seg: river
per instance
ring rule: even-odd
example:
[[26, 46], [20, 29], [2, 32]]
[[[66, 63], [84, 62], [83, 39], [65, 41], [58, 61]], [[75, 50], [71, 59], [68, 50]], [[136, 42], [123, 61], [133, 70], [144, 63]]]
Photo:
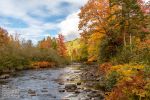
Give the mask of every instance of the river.
[[[2, 83], [1, 84], [1, 95], [0, 100], [88, 100], [87, 94], [88, 93], [84, 91], [84, 87], [81, 85], [80, 80], [80, 76], [82, 73], [82, 72], [79, 67], [81, 66], [79, 65], [71, 65], [66, 67], [60, 68], [44, 69], [32, 70], [28, 70], [17, 72], [16, 76], [14, 76], [4, 81], [6, 82]], [[75, 86], [74, 90], [70, 91], [65, 89], [68, 84], [72, 84]], [[95, 100], [97, 99], [93, 99], [91, 100]], [[71, 88], [73, 87], [68, 87]]]

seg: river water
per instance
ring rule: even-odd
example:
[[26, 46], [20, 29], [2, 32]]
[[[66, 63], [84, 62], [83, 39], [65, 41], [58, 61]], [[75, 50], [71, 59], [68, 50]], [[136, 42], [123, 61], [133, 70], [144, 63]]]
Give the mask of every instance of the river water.
[[64, 68], [58, 68], [46, 69], [30, 70], [22, 71], [17, 73], [17, 75], [6, 80], [5, 79], [5, 83], [1, 83], [1, 91], [0, 100], [85, 100], [86, 96], [86, 93], [82, 92], [82, 85], [78, 86], [78, 88], [80, 91], [79, 93], [71, 92], [67, 92], [64, 90], [63, 90], [66, 84], [76, 84], [80, 79], [81, 70], [78, 68], [81, 66], [77, 65], [72, 65], [74, 66], [68, 66]]

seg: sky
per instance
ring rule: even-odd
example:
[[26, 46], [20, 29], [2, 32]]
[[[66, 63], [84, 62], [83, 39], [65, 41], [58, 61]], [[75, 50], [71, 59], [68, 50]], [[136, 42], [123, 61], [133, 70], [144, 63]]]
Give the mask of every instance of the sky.
[[80, 12], [80, 8], [89, 0], [0, 0], [0, 27], [1, 27], [7, 30], [10, 34], [14, 35], [17, 33], [21, 39], [30, 40], [32, 40], [36, 45], [37, 41], [38, 41], [48, 36], [55, 37], [60, 33], [64, 35], [66, 41], [72, 40], [78, 37], [79, 37], [78, 25], [79, 21], [78, 13]]

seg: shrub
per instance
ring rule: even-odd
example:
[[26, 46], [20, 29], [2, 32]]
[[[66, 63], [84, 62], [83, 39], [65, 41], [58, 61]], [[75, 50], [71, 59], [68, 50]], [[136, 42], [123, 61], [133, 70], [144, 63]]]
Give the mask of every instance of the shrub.
[[123, 100], [127, 99], [125, 100], [131, 100], [129, 99], [134, 100], [139, 100], [139, 98], [141, 98], [144, 92], [143, 87], [144, 87], [146, 82], [145, 82], [141, 76], [132, 76], [130, 80], [126, 79], [124, 79], [120, 80], [117, 84], [117, 87], [114, 88], [107, 98], [109, 100], [114, 100], [114, 99], [119, 100]]
[[114, 71], [110, 73], [107, 77], [105, 82], [106, 84], [105, 83], [106, 91], [111, 91], [112, 89], [112, 87], [113, 89], [116, 84], [119, 77], [119, 73], [118, 73], [115, 71]]
[[53, 62], [42, 61], [40, 62], [33, 62], [32, 64], [32, 68], [47, 68], [56, 66], [57, 65]]
[[107, 91], [110, 91], [106, 97], [107, 100], [149, 100], [150, 96], [149, 94], [150, 92], [150, 69], [149, 71], [150, 67], [149, 66], [139, 65], [132, 65], [124, 64], [126, 65], [122, 65], [112, 66], [108, 72], [107, 73], [105, 77], [106, 81], [106, 87]]

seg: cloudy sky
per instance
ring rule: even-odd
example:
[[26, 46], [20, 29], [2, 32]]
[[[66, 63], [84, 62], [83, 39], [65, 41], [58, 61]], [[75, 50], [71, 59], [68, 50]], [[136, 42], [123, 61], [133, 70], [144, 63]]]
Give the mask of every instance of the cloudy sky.
[[30, 39], [31, 40], [35, 43], [43, 38], [47, 36], [55, 37], [58, 33], [62, 33], [65, 36], [66, 40], [71, 40], [79, 36], [78, 27], [79, 17], [78, 19], [78, 14], [80, 11], [80, 7], [84, 5], [87, 1], [88, 0], [0, 0], [0, 27], [2, 27], [6, 29], [10, 34], [14, 34], [16, 33], [20, 34], [20, 37], [26, 39], [26, 40]]

